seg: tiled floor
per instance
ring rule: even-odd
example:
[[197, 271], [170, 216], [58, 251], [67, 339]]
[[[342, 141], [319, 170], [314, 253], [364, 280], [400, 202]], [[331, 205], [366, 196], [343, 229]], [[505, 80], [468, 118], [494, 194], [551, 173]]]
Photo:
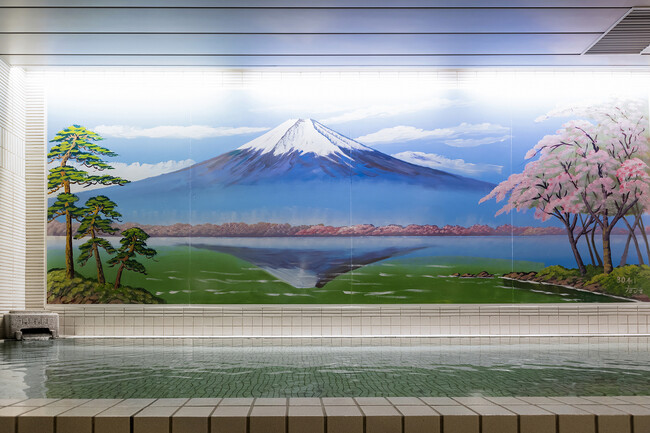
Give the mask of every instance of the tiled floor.
[[366, 398], [257, 398], [221, 399], [217, 398], [147, 399], [73, 399], [64, 400], [50, 399], [0, 399], [0, 433], [305, 433], [650, 433], [650, 396], [619, 396], [614, 397], [510, 397], [416, 398], [412, 397]]

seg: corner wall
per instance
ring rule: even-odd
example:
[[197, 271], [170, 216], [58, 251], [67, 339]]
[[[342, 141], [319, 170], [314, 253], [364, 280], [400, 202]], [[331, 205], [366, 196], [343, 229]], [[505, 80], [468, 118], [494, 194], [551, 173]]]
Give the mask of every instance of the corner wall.
[[[25, 228], [26, 224], [25, 191], [25, 72], [19, 68], [12, 68], [0, 59], [0, 315], [8, 310], [25, 308], [25, 261], [26, 247]], [[0, 334], [3, 332], [0, 326]]]
[[0, 338], [4, 337], [3, 314], [10, 310], [23, 309], [42, 309], [45, 304], [45, 225], [46, 218], [45, 181], [46, 174], [45, 145], [46, 120], [44, 89], [38, 78], [32, 79], [20, 68], [11, 67], [0, 59]]

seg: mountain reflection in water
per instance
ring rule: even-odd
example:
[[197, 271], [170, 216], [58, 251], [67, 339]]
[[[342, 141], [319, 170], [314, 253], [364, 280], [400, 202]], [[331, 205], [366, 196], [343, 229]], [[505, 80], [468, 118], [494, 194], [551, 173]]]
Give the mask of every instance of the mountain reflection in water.
[[247, 261], [256, 265], [278, 278], [297, 288], [303, 288], [322, 287], [330, 281], [340, 275], [378, 261], [402, 255], [424, 248], [425, 247], [391, 247], [374, 250], [345, 249], [323, 250], [271, 248], [259, 248], [202, 244], [192, 244], [192, 247], [225, 253]]

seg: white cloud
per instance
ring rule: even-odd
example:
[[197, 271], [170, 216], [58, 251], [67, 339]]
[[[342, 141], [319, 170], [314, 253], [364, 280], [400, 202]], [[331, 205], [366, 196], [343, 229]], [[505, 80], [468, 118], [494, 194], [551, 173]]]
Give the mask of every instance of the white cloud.
[[[141, 163], [137, 162], [129, 164], [116, 162], [109, 164], [115, 169], [98, 172], [94, 170], [90, 170], [83, 168], [91, 174], [102, 174], [109, 175], [126, 179], [132, 182], [179, 170], [195, 164], [195, 161], [191, 159], [177, 161], [173, 160], [160, 162], [155, 164]], [[94, 185], [86, 188], [73, 186], [73, 193], [75, 192], [99, 189], [107, 187], [103, 185]]]
[[99, 125], [92, 130], [105, 137], [110, 137], [132, 139], [141, 137], [148, 138], [202, 139], [206, 138], [228, 136], [253, 133], [265, 131], [270, 128], [264, 127], [213, 127], [202, 125], [180, 126], [166, 125], [149, 128], [145, 128], [123, 125]]
[[490, 144], [498, 142], [502, 142], [508, 140], [510, 137], [510, 135], [506, 135], [504, 136], [490, 137], [486, 137], [478, 139], [470, 138], [463, 138], [448, 140], [444, 141], [444, 143], [450, 146], [455, 147], [475, 147], [486, 144]]
[[[389, 128], [385, 128], [373, 133], [362, 136], [356, 138], [356, 140], [366, 144], [389, 143], [411, 141], [427, 138], [440, 139], [447, 139], [444, 143], [458, 147], [469, 147], [471, 144], [454, 144], [454, 139], [468, 135], [480, 135], [499, 134], [510, 133], [510, 128], [497, 124], [488, 123], [472, 124], [463, 122], [457, 126], [430, 130], [426, 130], [409, 126], [402, 125]], [[503, 135], [498, 137], [485, 137], [483, 140], [495, 139], [492, 142], [502, 141], [509, 138], [509, 134], [504, 137]], [[489, 140], [484, 143], [474, 144], [471, 146], [477, 146], [481, 144], [488, 144]], [[473, 139], [474, 142], [479, 142], [480, 140]]]
[[466, 104], [464, 101], [438, 98], [419, 103], [409, 103], [389, 105], [372, 105], [367, 107], [355, 109], [344, 113], [320, 120], [320, 122], [326, 125], [342, 123], [369, 118], [375, 118], [388, 117], [403, 114], [412, 113], [428, 109], [439, 108], [446, 108], [452, 106], [460, 106]]
[[420, 152], [406, 151], [391, 155], [394, 157], [410, 163], [435, 169], [453, 172], [466, 175], [477, 175], [485, 173], [494, 173], [501, 174], [503, 166], [489, 164], [479, 164], [466, 162], [462, 159], [450, 159], [437, 154]]

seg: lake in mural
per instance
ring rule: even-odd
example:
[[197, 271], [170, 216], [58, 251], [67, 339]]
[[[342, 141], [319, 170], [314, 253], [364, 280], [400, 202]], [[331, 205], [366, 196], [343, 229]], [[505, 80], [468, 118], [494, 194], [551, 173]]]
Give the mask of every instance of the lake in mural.
[[373, 93], [362, 87], [342, 90], [325, 82], [322, 89], [290, 93], [251, 88], [163, 88], [152, 84], [137, 92], [123, 86], [104, 88], [100, 94], [69, 102], [65, 85], [49, 91], [48, 299], [50, 303], [167, 303], [171, 304], [250, 303], [521, 303], [649, 301], [650, 287], [649, 249], [645, 218], [650, 198], [648, 170], [648, 102], [629, 95], [603, 95], [588, 102], [581, 91], [499, 99], [489, 92], [428, 88]]

